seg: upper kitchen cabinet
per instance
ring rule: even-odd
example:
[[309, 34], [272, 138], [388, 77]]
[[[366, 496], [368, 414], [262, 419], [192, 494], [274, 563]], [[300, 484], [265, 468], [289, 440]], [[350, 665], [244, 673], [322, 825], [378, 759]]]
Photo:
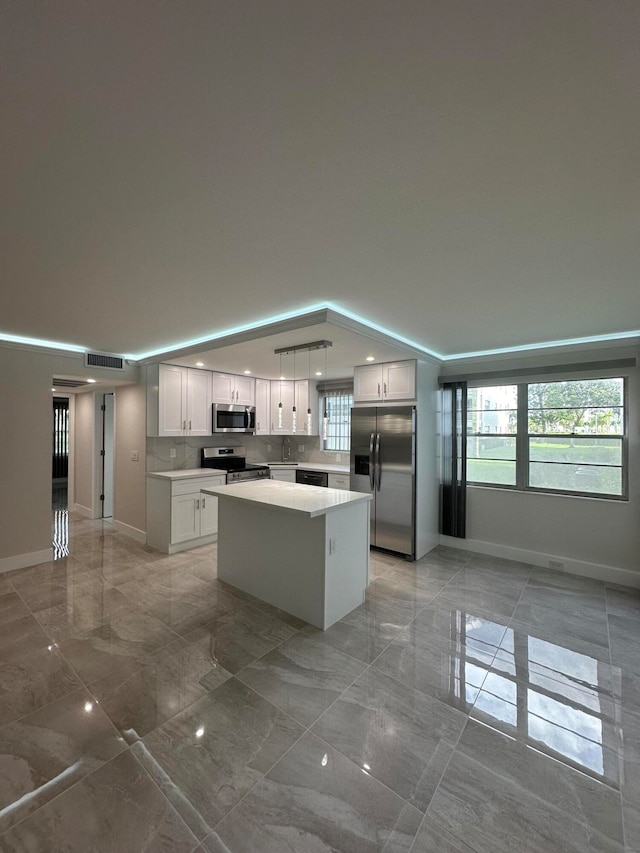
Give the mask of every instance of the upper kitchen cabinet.
[[213, 372], [212, 393], [212, 403], [223, 403], [251, 406], [255, 406], [255, 381], [252, 377], [246, 376]]
[[354, 404], [360, 403], [379, 402], [411, 401], [416, 399], [416, 360], [407, 360], [391, 363], [371, 364], [356, 366], [354, 370]]
[[[315, 390], [315, 383], [304, 380], [273, 380], [271, 384], [271, 434], [278, 435], [318, 435], [317, 397]], [[307, 429], [307, 409], [311, 407], [311, 430]], [[294, 403], [296, 407], [296, 427], [294, 432], [293, 413]], [[281, 427], [280, 422], [279, 405], [282, 401], [282, 410]]]
[[211, 434], [211, 372], [168, 364], [152, 365], [147, 368], [147, 435], [152, 436], [166, 437], [189, 436], [206, 436]]
[[256, 410], [255, 419], [255, 435], [268, 435], [272, 433], [271, 424], [271, 380], [255, 378], [255, 406]]

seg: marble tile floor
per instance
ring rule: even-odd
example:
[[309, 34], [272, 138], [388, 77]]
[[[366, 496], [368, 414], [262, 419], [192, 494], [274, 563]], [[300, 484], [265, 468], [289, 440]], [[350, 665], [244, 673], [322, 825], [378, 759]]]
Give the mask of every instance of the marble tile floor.
[[112, 526], [69, 514], [67, 557], [0, 576], [0, 852], [194, 853], [508, 853], [640, 853], [640, 594], [636, 591], [454, 549], [439, 548], [414, 564], [381, 552], [370, 553], [371, 582], [365, 603], [324, 633], [217, 580], [215, 544], [167, 557], [112, 531]]

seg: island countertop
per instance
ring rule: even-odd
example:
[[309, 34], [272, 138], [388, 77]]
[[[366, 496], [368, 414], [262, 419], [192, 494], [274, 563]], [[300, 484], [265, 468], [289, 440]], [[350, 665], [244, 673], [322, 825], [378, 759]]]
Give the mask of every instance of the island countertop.
[[202, 489], [202, 492], [220, 498], [227, 498], [236, 501], [257, 503], [273, 509], [299, 514], [312, 518], [331, 513], [351, 504], [372, 501], [372, 495], [364, 493], [263, 479], [244, 482]]

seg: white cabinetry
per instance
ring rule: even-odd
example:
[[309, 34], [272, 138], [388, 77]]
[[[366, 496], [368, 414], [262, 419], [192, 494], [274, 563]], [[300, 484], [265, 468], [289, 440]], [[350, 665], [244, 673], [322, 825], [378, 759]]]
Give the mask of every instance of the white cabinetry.
[[147, 434], [151, 436], [169, 437], [186, 436], [206, 436], [211, 434], [211, 372], [168, 364], [149, 366], [147, 376]]
[[356, 366], [354, 370], [354, 403], [408, 401], [416, 399], [416, 360], [411, 360], [397, 362]]
[[330, 473], [328, 475], [328, 487], [337, 489], [350, 490], [350, 475], [346, 473], [342, 474]]
[[291, 469], [279, 469], [271, 469], [270, 474], [270, 479], [275, 480], [286, 482], [295, 483], [296, 479], [295, 468]]
[[212, 391], [212, 402], [224, 404], [224, 403], [251, 406], [255, 405], [255, 381], [253, 377], [213, 372]]
[[[315, 390], [315, 383], [304, 380], [273, 380], [271, 384], [271, 433], [275, 435], [318, 435], [317, 397]], [[307, 431], [307, 410], [310, 406], [311, 410], [311, 430]], [[296, 407], [296, 431], [293, 430], [293, 410], [294, 402]], [[279, 405], [282, 401], [282, 426], [279, 428]]]
[[270, 380], [256, 378], [255, 383], [255, 397], [256, 417], [255, 422], [256, 426], [255, 435], [268, 435], [272, 433], [271, 424], [271, 384]]
[[170, 554], [214, 541], [217, 537], [218, 523], [217, 498], [202, 493], [200, 489], [225, 484], [225, 475], [215, 475], [179, 479], [147, 477], [147, 544], [164, 552]]

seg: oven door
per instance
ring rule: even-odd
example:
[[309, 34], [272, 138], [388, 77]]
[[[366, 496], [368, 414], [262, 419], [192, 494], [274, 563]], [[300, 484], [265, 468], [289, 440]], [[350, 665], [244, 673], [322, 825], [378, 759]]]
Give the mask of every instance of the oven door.
[[255, 434], [255, 407], [251, 407], [228, 404], [212, 404], [212, 433], [242, 433]]

